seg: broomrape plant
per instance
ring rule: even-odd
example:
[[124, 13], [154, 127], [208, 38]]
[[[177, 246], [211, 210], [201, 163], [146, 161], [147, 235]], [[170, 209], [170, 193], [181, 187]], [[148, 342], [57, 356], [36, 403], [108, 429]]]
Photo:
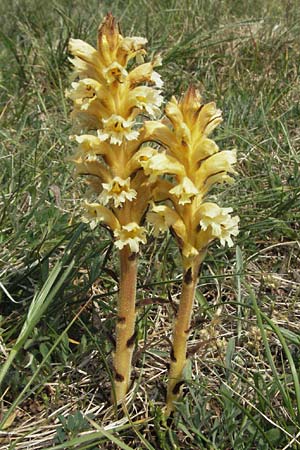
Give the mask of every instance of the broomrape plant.
[[206, 196], [215, 183], [234, 182], [228, 173], [234, 173], [233, 165], [236, 161], [236, 151], [220, 151], [216, 143], [207, 137], [221, 121], [221, 111], [217, 109], [214, 103], [203, 104], [200, 94], [194, 87], [190, 87], [179, 103], [174, 96], [167, 104], [165, 111], [169, 124], [156, 121], [146, 123], [146, 131], [166, 149], [161, 153], [142, 163], [145, 173], [153, 176], [168, 174], [173, 176], [173, 181], [165, 180], [156, 188], [154, 198], [164, 200], [164, 204], [152, 204], [152, 209], [148, 214], [148, 220], [153, 223], [156, 233], [170, 229], [177, 242], [182, 254], [183, 278], [179, 307], [174, 327], [167, 394], [166, 415], [171, 412], [180, 395], [183, 373], [186, 362], [187, 341], [190, 330], [191, 317], [200, 266], [206, 254], [208, 247], [214, 240], [219, 239], [222, 245], [234, 245], [231, 236], [237, 236], [239, 217], [231, 217], [232, 208], [222, 208], [215, 203], [205, 201]]
[[[142, 225], [151, 195], [151, 182], [140, 166], [140, 159], [146, 159], [152, 151], [146, 148], [140, 150], [141, 145], [147, 140], [141, 116], [154, 117], [160, 112], [159, 108], [163, 100], [159, 90], [162, 84], [159, 74], [153, 68], [160, 64], [160, 59], [156, 58], [150, 62], [138, 64], [146, 53], [143, 47], [146, 43], [146, 39], [138, 37], [123, 37], [120, 33], [114, 17], [109, 13], [99, 29], [97, 49], [78, 39], [70, 39], [69, 49], [74, 58], [70, 60], [74, 66], [74, 80], [71, 90], [65, 94], [73, 101], [73, 110], [71, 115], [80, 133], [88, 130], [89, 134], [80, 134], [72, 137], [78, 144], [77, 153], [70, 159], [75, 163], [77, 174], [84, 175], [93, 193], [92, 201], [85, 201], [86, 212], [83, 220], [89, 222], [93, 229], [101, 222], [113, 232], [115, 245], [119, 249], [120, 265], [120, 274], [114, 367], [115, 382], [113, 394], [116, 401], [122, 400], [127, 393], [130, 383], [131, 362], [135, 339], [135, 309], [137, 266], [137, 256], [140, 244], [146, 243], [146, 230]], [[133, 59], [138, 62], [129, 69]]]
[[[216, 143], [208, 137], [221, 120], [221, 111], [212, 103], [204, 104], [198, 91], [192, 86], [178, 103], [174, 96], [167, 104], [165, 109], [166, 119], [143, 121], [144, 117], [156, 119], [159, 114], [163, 99], [160, 92], [162, 85], [161, 78], [154, 68], [162, 63], [158, 56], [149, 62], [143, 62], [146, 39], [138, 37], [123, 37], [112, 15], [108, 14], [99, 29], [97, 49], [78, 39], [71, 39], [69, 47], [73, 56], [74, 80], [71, 90], [66, 94], [73, 102], [72, 118], [80, 134], [71, 137], [78, 145], [76, 153], [71, 159], [75, 164], [77, 174], [84, 175], [93, 193], [91, 201], [85, 201], [85, 214], [83, 220], [90, 223], [92, 229], [102, 223], [111, 230], [120, 258], [120, 276], [117, 315], [113, 399], [117, 402], [123, 400], [130, 386], [131, 363], [135, 337], [135, 309], [137, 266], [137, 255], [141, 244], [146, 244], [146, 229], [143, 225], [147, 212], [147, 219], [154, 227], [154, 234], [170, 229], [177, 242], [182, 254], [183, 280], [179, 307], [174, 327], [167, 395], [166, 415], [173, 410], [175, 401], [179, 398], [186, 358], [187, 342], [190, 330], [191, 317], [200, 266], [211, 243], [217, 239], [223, 244], [234, 245], [231, 236], [237, 236], [239, 217], [230, 215], [232, 208], [223, 208], [205, 198], [216, 183], [232, 182], [233, 165], [236, 161], [236, 151], [220, 151]], [[155, 149], [148, 142], [156, 142]]]

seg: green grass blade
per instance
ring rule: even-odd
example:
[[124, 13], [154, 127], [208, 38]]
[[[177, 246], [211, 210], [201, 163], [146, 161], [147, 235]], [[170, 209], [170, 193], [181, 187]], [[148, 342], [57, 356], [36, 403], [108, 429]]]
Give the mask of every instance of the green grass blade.
[[[63, 257], [57, 261], [39, 293], [35, 295], [30, 305], [24, 324], [7, 360], [0, 370], [0, 388], [5, 376], [17, 354], [41, 318], [72, 270], [75, 262], [74, 259], [70, 261], [70, 254], [71, 248], [80, 234], [82, 228], [80, 226], [75, 233], [67, 248]], [[63, 270], [64, 266], [68, 263], [67, 267]]]
[[258, 326], [260, 330], [265, 349], [266, 355], [271, 368], [273, 373], [274, 379], [281, 394], [284, 402], [289, 411], [295, 419], [295, 415], [292, 404], [291, 399], [288, 392], [282, 382], [280, 378], [275, 364], [273, 359], [268, 340], [264, 325], [262, 319], [263, 315], [258, 306], [257, 303], [255, 294], [252, 288], [249, 285], [249, 294], [256, 314]]

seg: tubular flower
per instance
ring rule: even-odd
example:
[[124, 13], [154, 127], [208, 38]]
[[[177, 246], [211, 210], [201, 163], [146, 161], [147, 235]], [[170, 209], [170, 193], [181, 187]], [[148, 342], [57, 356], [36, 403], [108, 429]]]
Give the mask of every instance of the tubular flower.
[[201, 215], [200, 225], [202, 230], [210, 230], [212, 238], [220, 238], [221, 245], [225, 246], [226, 241], [229, 247], [233, 247], [233, 242], [230, 235], [237, 236], [238, 232], [238, 228], [239, 216], [231, 217], [230, 214], [233, 210], [232, 208], [220, 208], [217, 204], [211, 203], [203, 203], [200, 208], [200, 217]]
[[115, 114], [114, 114], [107, 119], [102, 118], [103, 126], [102, 130], [99, 129], [97, 133], [100, 140], [103, 141], [109, 140], [110, 143], [120, 146], [123, 142], [127, 140], [129, 141], [137, 139], [139, 135], [139, 131], [131, 129], [134, 124], [134, 121], [127, 120], [120, 116]]
[[192, 202], [192, 198], [196, 196], [198, 194], [198, 190], [192, 181], [187, 177], [183, 177], [182, 181], [170, 190], [170, 194], [174, 194], [178, 199], [178, 203], [181, 205]]
[[152, 209], [148, 212], [147, 217], [148, 221], [153, 225], [154, 229], [154, 235], [157, 236], [160, 232], [165, 231], [173, 225], [178, 219], [178, 214], [174, 210], [169, 207], [165, 205], [157, 205], [154, 203], [152, 203]]
[[115, 208], [119, 207], [128, 200], [130, 202], [136, 197], [137, 193], [135, 190], [130, 188], [130, 180], [129, 176], [125, 181], [119, 177], [115, 177], [110, 183], [102, 183], [103, 190], [99, 196], [99, 200], [101, 204], [106, 205], [112, 200]]
[[113, 16], [108, 13], [98, 31], [97, 49], [78, 39], [70, 39], [69, 49], [74, 58], [70, 60], [74, 67], [73, 81], [66, 95], [73, 103], [72, 117], [78, 131], [74, 139], [78, 145], [75, 155], [69, 159], [76, 165], [76, 173], [84, 177], [94, 195], [93, 202], [85, 202], [86, 212], [82, 221], [89, 222], [92, 228], [102, 224], [111, 230], [115, 245], [119, 252], [120, 276], [116, 332], [116, 348], [113, 365], [115, 375], [114, 380], [113, 398], [115, 402], [123, 401], [130, 386], [131, 359], [134, 347], [135, 325], [135, 308], [137, 265], [137, 258], [141, 243], [146, 244], [146, 229], [142, 226], [152, 194], [155, 179], [146, 175], [142, 168], [142, 163], [148, 161], [158, 151], [150, 147], [141, 147], [145, 142], [151, 140], [149, 133], [145, 134], [144, 117], [156, 117], [163, 100], [158, 89], [162, 84], [160, 77], [154, 69], [160, 62], [160, 57], [155, 57], [151, 62], [144, 62], [146, 39], [137, 37], [123, 37]]
[[117, 240], [115, 241], [115, 245], [120, 249], [127, 245], [128, 245], [133, 253], [138, 253], [139, 249], [139, 244], [141, 243], [146, 244], [146, 229], [138, 225], [138, 224], [134, 222], [123, 226], [121, 228], [114, 231], [114, 235]]

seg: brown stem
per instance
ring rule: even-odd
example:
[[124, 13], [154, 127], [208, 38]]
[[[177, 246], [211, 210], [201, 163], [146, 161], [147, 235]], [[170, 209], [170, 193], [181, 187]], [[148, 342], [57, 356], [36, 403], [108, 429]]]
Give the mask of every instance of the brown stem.
[[137, 269], [137, 255], [132, 252], [127, 244], [119, 253], [120, 259], [120, 280], [119, 289], [116, 334], [116, 347], [114, 359], [114, 379], [115, 381], [112, 395], [115, 402], [123, 400], [127, 393], [130, 385], [131, 363], [135, 340], [135, 309], [136, 291]]
[[186, 363], [187, 343], [190, 331], [191, 318], [200, 265], [204, 257], [200, 255], [198, 257], [193, 259], [189, 264], [184, 264], [185, 270], [183, 278], [181, 295], [179, 307], [173, 331], [173, 340], [172, 344], [168, 386], [167, 388], [166, 415], [168, 416], [174, 408], [174, 402], [180, 398], [181, 392], [181, 387], [183, 380], [183, 370]]

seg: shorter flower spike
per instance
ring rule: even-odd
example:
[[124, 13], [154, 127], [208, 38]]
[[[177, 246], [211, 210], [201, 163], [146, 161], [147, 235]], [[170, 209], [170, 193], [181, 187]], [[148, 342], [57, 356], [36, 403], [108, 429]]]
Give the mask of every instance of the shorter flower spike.
[[179, 398], [186, 358], [187, 342], [195, 293], [200, 265], [204, 258], [208, 247], [216, 239], [220, 240], [221, 245], [233, 246], [232, 236], [238, 235], [238, 216], [231, 217], [232, 208], [222, 208], [216, 204], [205, 200], [214, 184], [233, 181], [229, 174], [235, 173], [233, 166], [236, 162], [236, 152], [232, 150], [220, 151], [216, 143], [208, 137], [218, 124], [222, 122], [221, 112], [214, 103], [203, 104], [200, 94], [192, 85], [180, 101], [174, 97], [167, 103], [165, 111], [168, 120], [158, 122], [148, 121], [145, 125], [145, 133], [161, 144], [166, 150], [140, 162], [146, 174], [155, 179], [163, 178], [160, 185], [157, 181], [154, 199], [167, 201], [168, 205], [154, 205], [148, 215], [148, 220], [154, 224], [155, 234], [169, 228], [175, 238], [182, 253], [183, 281], [179, 308], [174, 327], [170, 366], [166, 411], [168, 415], [174, 407], [174, 402]]

